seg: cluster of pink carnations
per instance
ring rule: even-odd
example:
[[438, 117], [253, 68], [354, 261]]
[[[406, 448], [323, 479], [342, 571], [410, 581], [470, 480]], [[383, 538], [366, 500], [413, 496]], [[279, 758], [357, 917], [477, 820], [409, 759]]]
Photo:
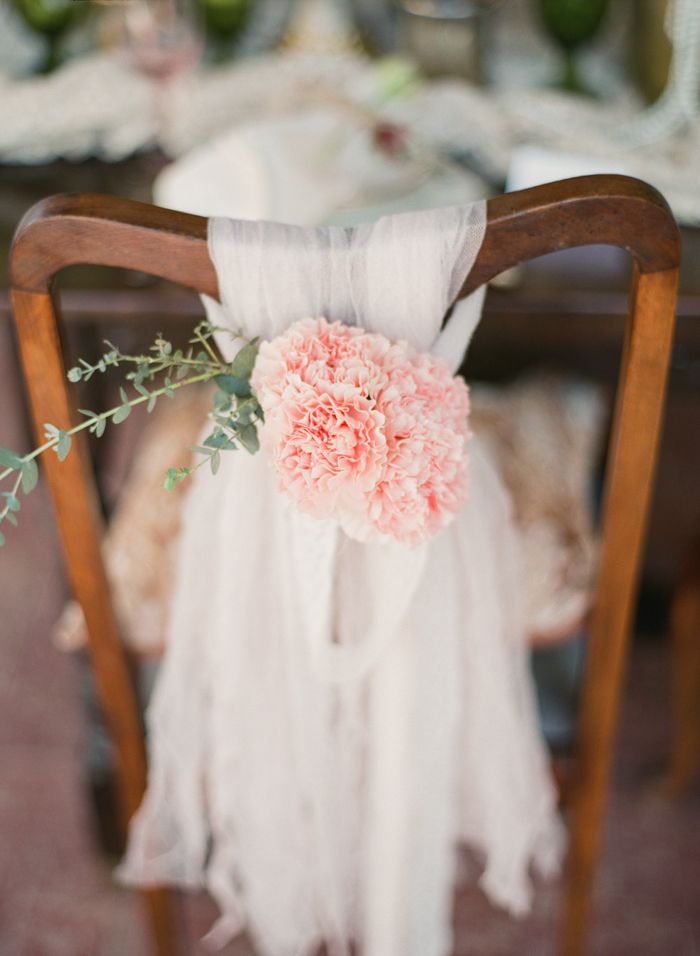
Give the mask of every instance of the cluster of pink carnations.
[[417, 350], [405, 341], [392, 342], [383, 336], [319, 317], [298, 320], [277, 338], [261, 344], [251, 382], [266, 419], [260, 437], [279, 478], [279, 487], [303, 512], [319, 518], [336, 518], [347, 534], [361, 541], [380, 534], [408, 544], [417, 544], [449, 523], [461, 506], [467, 493], [468, 389], [462, 378], [453, 376], [442, 360]]

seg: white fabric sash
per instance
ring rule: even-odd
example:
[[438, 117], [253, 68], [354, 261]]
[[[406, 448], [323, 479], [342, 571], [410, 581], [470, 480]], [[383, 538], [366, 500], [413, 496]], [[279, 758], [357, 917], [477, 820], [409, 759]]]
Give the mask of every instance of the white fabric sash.
[[[484, 200], [467, 206], [396, 215], [353, 228], [331, 227], [307, 228], [271, 223], [214, 218], [209, 220], [209, 249], [219, 280], [221, 303], [204, 296], [211, 323], [251, 337], [273, 338], [298, 318], [321, 315], [414, 344], [418, 348], [441, 356], [456, 372], [480, 318], [484, 295], [483, 288], [458, 303], [443, 329], [442, 320], [462, 286], [481, 246], [487, 220]], [[418, 587], [427, 557], [427, 544], [412, 548], [392, 543], [366, 543], [365, 552], [372, 592], [361, 597], [374, 608], [369, 631], [360, 644], [344, 646], [334, 628], [333, 596], [337, 551], [342, 534], [336, 522], [312, 519], [289, 508], [292, 549], [289, 569], [295, 574], [312, 667], [319, 678], [333, 683], [359, 679], [368, 673], [389, 641], [396, 635]], [[219, 334], [219, 345], [225, 355], [233, 353], [231, 337]]]
[[[209, 250], [219, 278], [221, 305], [208, 298], [205, 303], [211, 322], [249, 335], [272, 338], [298, 318], [320, 315], [410, 342], [417, 348], [439, 354], [456, 372], [480, 318], [484, 295], [483, 288], [457, 304], [443, 330], [442, 324], [473, 264], [485, 233], [486, 205], [483, 201], [468, 206], [392, 216], [354, 228], [327, 227], [314, 229], [223, 219], [209, 220]], [[407, 707], [417, 676], [413, 652], [400, 646], [401, 623], [417, 592], [427, 559], [428, 544], [412, 548], [392, 543], [365, 543], [363, 553], [368, 590], [356, 598], [372, 608], [367, 632], [358, 643], [347, 644], [337, 632], [334, 599], [339, 550], [344, 536], [335, 521], [311, 519], [290, 507], [287, 512], [290, 541], [289, 568], [295, 580], [311, 666], [319, 680], [336, 683], [358, 680], [376, 668], [387, 646], [394, 648], [371, 684], [375, 698], [368, 756], [370, 787], [368, 799], [369, 834], [365, 858], [361, 905], [365, 956], [443, 956], [449, 944], [449, 916], [439, 908], [450, 896], [452, 870], [426, 859], [427, 882], [414, 884], [414, 892], [438, 903], [437, 910], [412, 894], [406, 882], [407, 857], [411, 857], [410, 815], [398, 813], [393, 794], [409, 783], [411, 772], [411, 707]], [[450, 834], [449, 762], [442, 764], [444, 801], [439, 832]], [[405, 917], [414, 911], [426, 914], [420, 925], [409, 930]], [[449, 726], [457, 701], [448, 698], [442, 708]], [[437, 859], [443, 862], [453, 857], [437, 839]], [[220, 335], [222, 353], [231, 353], [231, 341]]]
[[[217, 477], [199, 472], [184, 511], [182, 541], [166, 657], [148, 714], [150, 763], [148, 795], [134, 820], [121, 878], [148, 885], [165, 881], [210, 888], [223, 913], [210, 939], [221, 944], [246, 925], [265, 956], [311, 956], [325, 940], [332, 956], [349, 956], [350, 939], [359, 942], [363, 956], [449, 956], [457, 840], [465, 841], [484, 854], [483, 885], [490, 898], [520, 913], [530, 904], [529, 865], [551, 870], [560, 855], [560, 833], [527, 671], [519, 593], [518, 545], [507, 496], [476, 435], [470, 446], [471, 495], [452, 524], [418, 548], [352, 541], [331, 521], [318, 521], [295, 512], [280, 494], [263, 456], [226, 456]], [[458, 303], [443, 330], [442, 324], [476, 258], [485, 232], [485, 203], [395, 216], [357, 227], [309, 229], [266, 223], [210, 219], [209, 241], [222, 301], [205, 301], [212, 322], [248, 336], [274, 337], [299, 318], [323, 315], [434, 351], [456, 371], [481, 314], [483, 290]], [[236, 344], [223, 333], [220, 349], [231, 356]]]

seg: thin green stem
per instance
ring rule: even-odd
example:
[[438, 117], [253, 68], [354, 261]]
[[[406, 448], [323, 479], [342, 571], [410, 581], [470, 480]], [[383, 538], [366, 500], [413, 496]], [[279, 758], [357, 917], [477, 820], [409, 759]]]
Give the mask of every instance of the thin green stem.
[[152, 364], [161, 363], [159, 367], [151, 371], [153, 375], [172, 367], [184, 365], [198, 367], [205, 367], [221, 369], [222, 361], [211, 351], [213, 361], [210, 362], [195, 358], [189, 359], [182, 355], [176, 359], [172, 356], [135, 356], [119, 353], [118, 363], [126, 362], [137, 364]]
[[[110, 367], [132, 366], [125, 379], [138, 394], [130, 399], [124, 387], [120, 388], [121, 403], [101, 413], [81, 409], [84, 420], [65, 431], [50, 423], [45, 424], [46, 441], [24, 456], [5, 448], [0, 449], [5, 464], [0, 470], [0, 483], [9, 478], [13, 489], [4, 493], [6, 500], [0, 507], [0, 523], [6, 519], [16, 524], [14, 513], [20, 507], [18, 495], [22, 490], [28, 495], [35, 486], [38, 475], [35, 459], [53, 448], [61, 462], [71, 450], [71, 437], [87, 429], [98, 438], [102, 436], [108, 422], [118, 424], [126, 419], [131, 409], [146, 402], [150, 413], [158, 398], [172, 395], [177, 390], [190, 385], [207, 382], [222, 376], [211, 416], [216, 426], [203, 447], [197, 449], [204, 457], [188, 468], [168, 469], [164, 486], [169, 489], [208, 461], [214, 474], [218, 470], [221, 450], [240, 445], [253, 454], [258, 446], [255, 421], [263, 419], [255, 412], [260, 410], [252, 393], [242, 396], [250, 401], [244, 402], [228, 394], [233, 379], [249, 379], [256, 355], [255, 340], [246, 344], [248, 349], [237, 365], [221, 358], [212, 339], [214, 331], [230, 331], [215, 328], [204, 321], [195, 328], [186, 354], [159, 335], [145, 356], [125, 354], [106, 340], [109, 349], [92, 365], [81, 358], [78, 365], [68, 371], [69, 382], [87, 382], [97, 373], [103, 373]], [[243, 338], [242, 333], [230, 333], [233, 338]], [[0, 532], [0, 547], [5, 543], [5, 536]], [[234, 367], [238, 374], [233, 376]]]
[[[201, 382], [209, 381], [221, 372], [221, 367], [218, 363], [216, 368], [155, 390], [146, 395], [131, 399], [127, 404], [131, 407], [135, 407], [149, 401], [153, 398], [157, 398], [183, 387]], [[65, 434], [72, 436], [88, 428], [100, 419], [108, 420], [112, 417], [123, 407], [123, 403], [104, 412], [87, 419], [79, 424], [66, 431]], [[59, 437], [54, 437], [21, 458], [23, 462], [30, 461], [58, 444]], [[16, 469], [6, 468], [0, 475], [0, 482]]]
[[[16, 496], [21, 485], [22, 473], [18, 472], [14, 485], [11, 492], [11, 496]], [[9, 499], [6, 499], [6, 504], [0, 511], [0, 522], [5, 519], [10, 509], [9, 504]], [[8, 470], [0, 476], [0, 480], [10, 471]]]
[[195, 336], [205, 349], [210, 356], [213, 362], [220, 366], [220, 360], [214, 351], [211, 347], [206, 336], [201, 335], [196, 329], [195, 331]]
[[15, 469], [11, 468], [6, 468], [4, 471], [0, 472], [0, 481], [1, 481], [8, 476], [13, 473]]

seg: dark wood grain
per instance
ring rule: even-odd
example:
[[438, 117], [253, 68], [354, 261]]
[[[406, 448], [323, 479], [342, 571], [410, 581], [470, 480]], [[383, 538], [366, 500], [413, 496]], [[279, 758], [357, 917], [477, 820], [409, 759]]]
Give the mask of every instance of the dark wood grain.
[[47, 292], [56, 273], [66, 266], [85, 263], [133, 269], [149, 273], [214, 296], [218, 296], [218, 281], [207, 250], [207, 219], [127, 199], [96, 194], [61, 194], [42, 200], [30, 209], [20, 223], [13, 239], [9, 271], [11, 288], [34, 292]]
[[[87, 263], [142, 270], [217, 297], [219, 287], [206, 247], [207, 219], [121, 198], [89, 194], [51, 196], [32, 207], [19, 224], [11, 252], [10, 287], [28, 292], [46, 292], [54, 275], [65, 266]], [[593, 243], [612, 244], [626, 249], [633, 256], [641, 273], [676, 268], [680, 254], [680, 235], [665, 201], [653, 187], [626, 176], [595, 176], [576, 178], [500, 196], [488, 200], [488, 228], [480, 253], [460, 297], [516, 264], [553, 251]]]
[[592, 244], [619, 246], [629, 252], [641, 274], [678, 268], [680, 260], [680, 233], [666, 202], [659, 192], [647, 184], [626, 176], [606, 175], [575, 178], [495, 197], [488, 201], [488, 228], [478, 258], [460, 294], [465, 295], [507, 269], [527, 260], [562, 249]]
[[[607, 473], [599, 579], [591, 621], [589, 649], [581, 702], [578, 778], [572, 797], [571, 845], [560, 944], [563, 956], [579, 956], [584, 951], [591, 892], [633, 608], [653, 480], [673, 329], [680, 248], [678, 229], [662, 197], [650, 186], [625, 176], [595, 176], [560, 182], [490, 199], [485, 240], [461, 296], [513, 265], [555, 250], [588, 244], [611, 244], [627, 249], [635, 263], [635, 281], [628, 320]], [[48, 419], [65, 428], [73, 421], [59, 334], [59, 319], [50, 290], [56, 273], [70, 264], [89, 263], [138, 269], [217, 296], [217, 279], [207, 251], [205, 219], [130, 201], [95, 195], [54, 196], [31, 208], [18, 227], [10, 257], [11, 292], [27, 384], [37, 431]], [[86, 615], [91, 653], [102, 702], [118, 752], [125, 812], [132, 812], [142, 795], [145, 779], [144, 752], [138, 708], [113, 610], [100, 550], [101, 533], [94, 486], [81, 443], [60, 466], [50, 455], [46, 464], [73, 587]], [[170, 917], [168, 896], [156, 893], [149, 897], [158, 952], [163, 956], [176, 954], [180, 938]]]
[[562, 956], [581, 956], [589, 914], [592, 877], [599, 850], [600, 832], [639, 574], [639, 570], [650, 505], [672, 341], [677, 283], [677, 268], [646, 274], [636, 272], [624, 347], [605, 482], [600, 560], [595, 601], [590, 620], [586, 663], [579, 710], [576, 781], [572, 791], [572, 820], [561, 946]]

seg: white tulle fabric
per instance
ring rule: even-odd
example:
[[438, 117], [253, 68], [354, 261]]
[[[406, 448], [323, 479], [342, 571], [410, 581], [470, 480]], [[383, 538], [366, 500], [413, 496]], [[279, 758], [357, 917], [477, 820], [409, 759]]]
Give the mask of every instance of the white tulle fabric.
[[[477, 436], [470, 442], [470, 497], [452, 525], [419, 548], [352, 541], [331, 521], [318, 521], [295, 512], [278, 491], [264, 455], [228, 454], [215, 478], [199, 472], [187, 502], [167, 650], [149, 713], [150, 778], [147, 794], [133, 822], [121, 877], [136, 884], [167, 882], [210, 889], [222, 912], [208, 939], [217, 946], [246, 927], [263, 956], [312, 956], [323, 940], [332, 956], [347, 956], [352, 939], [366, 956], [448, 956], [452, 948], [451, 911], [459, 841], [464, 841], [484, 856], [483, 888], [493, 901], [521, 914], [530, 904], [529, 865], [551, 873], [559, 863], [561, 832], [536, 719], [526, 661], [518, 550], [508, 497]], [[308, 228], [221, 219], [210, 219], [209, 248], [219, 279], [221, 302], [206, 301], [209, 316], [218, 326], [268, 338], [303, 316], [323, 315], [440, 353], [456, 371], [481, 314], [483, 290], [458, 303], [443, 331], [442, 321], [476, 258], [485, 231], [485, 204], [398, 215], [353, 228]], [[220, 347], [231, 353], [231, 338], [223, 335]]]

